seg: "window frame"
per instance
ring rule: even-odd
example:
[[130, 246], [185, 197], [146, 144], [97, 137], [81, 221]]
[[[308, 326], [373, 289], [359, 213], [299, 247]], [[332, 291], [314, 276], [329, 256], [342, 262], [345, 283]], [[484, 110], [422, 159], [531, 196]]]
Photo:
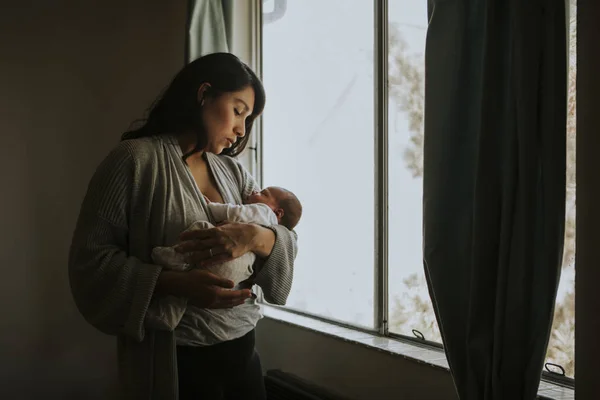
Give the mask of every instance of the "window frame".
[[[374, 79], [373, 83], [374, 93], [374, 136], [375, 163], [374, 192], [375, 200], [374, 215], [375, 221], [374, 238], [375, 242], [374, 263], [374, 330], [330, 317], [326, 317], [288, 306], [278, 306], [267, 303], [260, 288], [256, 285], [257, 302], [283, 311], [350, 329], [418, 345], [442, 350], [444, 344], [423, 339], [389, 331], [389, 278], [388, 191], [389, 187], [388, 170], [388, 140], [389, 136], [388, 115], [389, 96], [388, 89], [388, 55], [389, 27], [388, 0], [373, 0], [374, 12]], [[265, 0], [256, 0], [257, 6], [253, 8], [251, 37], [253, 52], [253, 67], [258, 76], [263, 80], [263, 4]], [[254, 162], [249, 168], [261, 188], [264, 182], [262, 148], [264, 127], [262, 115], [254, 123], [255, 132], [253, 144], [249, 149], [255, 153]], [[575, 388], [575, 379], [550, 372], [544, 368], [541, 375], [542, 380], [570, 388]], [[564, 0], [567, 5], [567, 29], [569, 29], [568, 0]]]

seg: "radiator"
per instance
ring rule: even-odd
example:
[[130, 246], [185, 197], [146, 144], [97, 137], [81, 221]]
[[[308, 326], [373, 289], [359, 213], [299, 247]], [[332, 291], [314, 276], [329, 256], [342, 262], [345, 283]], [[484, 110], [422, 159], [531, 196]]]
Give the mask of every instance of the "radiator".
[[270, 370], [266, 372], [265, 380], [265, 384], [267, 395], [267, 400], [351, 400], [339, 396], [293, 375], [279, 370]]

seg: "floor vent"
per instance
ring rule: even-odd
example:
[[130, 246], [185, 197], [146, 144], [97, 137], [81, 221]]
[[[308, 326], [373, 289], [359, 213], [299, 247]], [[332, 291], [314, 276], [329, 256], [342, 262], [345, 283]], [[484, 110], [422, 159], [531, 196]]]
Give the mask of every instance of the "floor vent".
[[265, 383], [267, 395], [267, 400], [350, 400], [350, 399], [338, 396], [326, 390], [293, 375], [279, 370], [268, 370], [265, 379]]

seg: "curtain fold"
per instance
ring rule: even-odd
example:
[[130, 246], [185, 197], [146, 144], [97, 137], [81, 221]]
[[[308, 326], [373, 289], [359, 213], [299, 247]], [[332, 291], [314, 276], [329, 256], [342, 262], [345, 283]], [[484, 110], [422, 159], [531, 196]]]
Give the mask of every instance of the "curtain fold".
[[565, 0], [429, 0], [429, 24], [426, 43], [424, 177], [423, 197], [424, 265], [430, 293], [457, 391], [462, 400], [535, 399], [549, 338], [562, 260], [565, 209], [567, 52], [566, 51]]
[[204, 55], [217, 52], [229, 52], [230, 45], [228, 31], [231, 32], [232, 26], [233, 5], [227, 0], [191, 0], [189, 4], [188, 21], [187, 62], [192, 61]]

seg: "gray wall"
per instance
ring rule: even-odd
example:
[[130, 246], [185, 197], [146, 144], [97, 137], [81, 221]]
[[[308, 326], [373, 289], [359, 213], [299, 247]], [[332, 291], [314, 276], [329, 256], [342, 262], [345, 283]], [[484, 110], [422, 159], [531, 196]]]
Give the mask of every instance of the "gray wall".
[[596, 0], [578, 0], [578, 26], [577, 141], [577, 183], [576, 260], [576, 366], [576, 396], [578, 400], [600, 399], [600, 379], [598, 379], [598, 362], [600, 358], [600, 289], [600, 261], [597, 253], [600, 242], [600, 156], [600, 54], [599, 48], [600, 30], [600, 2]]
[[[71, 300], [66, 271], [68, 245], [82, 196], [95, 166], [117, 141], [121, 132], [145, 109], [183, 63], [186, 1], [92, 0], [84, 1], [38, 1], [27, 7], [16, 2], [0, 1], [0, 164], [2, 191], [0, 198], [1, 260], [0, 300], [3, 308], [0, 318], [0, 398], [110, 399], [115, 381], [115, 348], [113, 339], [100, 334], [83, 321]], [[402, 395], [407, 399], [453, 399], [454, 391], [449, 374], [368, 349], [355, 346], [274, 321], [265, 320], [259, 325], [258, 345], [266, 369], [280, 368], [357, 399], [385, 399]], [[596, 251], [600, 223], [598, 182], [600, 113], [597, 113], [600, 61], [593, 38], [598, 38], [600, 13], [598, 1], [580, 0], [579, 44], [587, 52], [580, 55], [579, 69], [578, 122], [577, 377], [577, 399], [600, 398], [600, 382], [596, 376], [600, 348], [598, 344], [600, 291], [595, 288], [600, 280]]]
[[278, 369], [291, 373], [329, 390], [354, 400], [382, 400], [395, 399], [452, 400], [457, 399], [450, 373], [395, 356], [358, 345], [349, 343], [301, 328], [288, 325], [274, 320], [264, 319], [259, 324], [257, 338], [257, 347], [265, 370]]
[[84, 322], [75, 307], [70, 295], [67, 276], [67, 252], [79, 207], [89, 179], [97, 164], [118, 141], [120, 135], [133, 119], [138, 118], [183, 64], [184, 52], [186, 1], [105, 0], [101, 1], [0, 1], [0, 168], [2, 181], [0, 201], [2, 236], [0, 247], [2, 274], [0, 281], [0, 298], [2, 309], [0, 336], [0, 398], [88, 399], [113, 398], [109, 394], [115, 380], [115, 339], [100, 334]]

